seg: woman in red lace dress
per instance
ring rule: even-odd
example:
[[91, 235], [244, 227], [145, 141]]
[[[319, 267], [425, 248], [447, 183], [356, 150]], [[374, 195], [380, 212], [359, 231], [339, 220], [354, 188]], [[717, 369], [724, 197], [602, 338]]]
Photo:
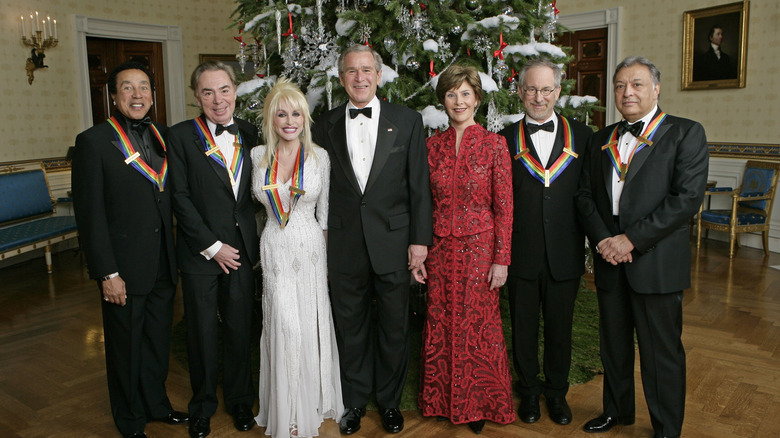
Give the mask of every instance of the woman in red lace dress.
[[436, 92], [449, 117], [450, 128], [427, 139], [433, 205], [434, 241], [425, 264], [429, 281], [427, 311], [423, 335], [419, 405], [423, 415], [447, 418], [455, 424], [467, 423], [475, 433], [480, 433], [486, 420], [507, 425], [515, 420], [511, 388], [511, 377], [499, 308], [499, 289], [506, 280], [510, 260], [512, 213], [512, 183], [510, 158], [504, 138], [483, 128], [474, 121], [474, 114], [482, 98], [481, 80], [476, 68], [453, 65], [440, 75]]

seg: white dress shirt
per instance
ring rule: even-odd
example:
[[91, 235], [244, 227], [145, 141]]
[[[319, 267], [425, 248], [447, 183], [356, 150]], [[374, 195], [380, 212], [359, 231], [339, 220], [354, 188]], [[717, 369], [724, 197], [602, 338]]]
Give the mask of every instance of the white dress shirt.
[[371, 107], [373, 117], [369, 118], [362, 114], [353, 119], [350, 117], [349, 110], [358, 108], [350, 102], [346, 106], [346, 134], [347, 146], [352, 166], [362, 193], [365, 191], [366, 184], [371, 170], [376, 144], [380, 111], [380, 103], [377, 97], [376, 96], [364, 107]]
[[540, 160], [540, 164], [546, 169], [554, 144], [558, 126], [558, 119], [554, 112], [549, 118], [540, 123], [526, 116], [526, 125], [540, 125], [552, 120], [554, 128], [553, 132], [546, 131], [541, 129], [529, 136], [531, 139], [536, 152]]
[[[626, 163], [630, 155], [638, 145], [638, 141], [634, 135], [628, 131], [618, 138], [618, 149], [621, 161]], [[625, 182], [620, 180], [619, 176], [613, 167], [612, 176], [612, 209], [614, 217], [619, 215], [619, 209], [620, 199]], [[652, 120], [658, 109], [657, 104], [649, 113], [635, 123], [640, 121], [644, 122], [643, 131]]]
[[[230, 134], [228, 131], [223, 131], [218, 137], [216, 134], [216, 124], [207, 119], [207, 125], [211, 133], [216, 145], [220, 150], [220, 152], [225, 160], [226, 168], [225, 172], [230, 172], [229, 168], [234, 156], [235, 150], [234, 142], [238, 142], [238, 136]], [[219, 240], [200, 253], [208, 260], [212, 259], [218, 253], [222, 246], [222, 242]], [[242, 172], [239, 172], [232, 187], [234, 196], [237, 200], [241, 177]], [[229, 126], [236, 122], [231, 118], [230, 122], [224, 126]]]

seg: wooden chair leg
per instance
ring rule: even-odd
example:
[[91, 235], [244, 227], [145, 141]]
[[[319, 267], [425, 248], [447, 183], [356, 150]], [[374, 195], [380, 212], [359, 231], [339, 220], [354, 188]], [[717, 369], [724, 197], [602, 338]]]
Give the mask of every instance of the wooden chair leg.
[[47, 267], [48, 274], [52, 274], [52, 264], [51, 247], [50, 245], [46, 245], [45, 250], [45, 259]]
[[733, 258], [734, 252], [734, 244], [735, 236], [732, 234], [731, 233], [729, 240], [729, 258]]
[[701, 238], [701, 218], [702, 208], [703, 204], [701, 205], [697, 217], [697, 226], [696, 224], [697, 232], [697, 239], [696, 246], [698, 250], [700, 248]]
[[766, 231], [762, 231], [763, 248], [766, 256], [770, 255], [769, 254], [768, 237], [769, 230], [764, 230]]

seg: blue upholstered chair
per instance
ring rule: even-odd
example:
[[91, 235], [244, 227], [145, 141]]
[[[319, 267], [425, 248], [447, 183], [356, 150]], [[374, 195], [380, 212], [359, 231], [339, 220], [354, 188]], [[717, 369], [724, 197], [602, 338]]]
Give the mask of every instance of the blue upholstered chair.
[[700, 245], [702, 229], [729, 232], [729, 257], [732, 258], [734, 253], [734, 242], [739, 248], [739, 233], [750, 232], [762, 232], [764, 252], [768, 255], [768, 236], [773, 202], [780, 173], [780, 162], [757, 161], [749, 160], [746, 165], [740, 189], [734, 190], [730, 187], [717, 187], [706, 190], [706, 195], [729, 195], [732, 199], [731, 209], [725, 210], [700, 210], [697, 221], [697, 249]]

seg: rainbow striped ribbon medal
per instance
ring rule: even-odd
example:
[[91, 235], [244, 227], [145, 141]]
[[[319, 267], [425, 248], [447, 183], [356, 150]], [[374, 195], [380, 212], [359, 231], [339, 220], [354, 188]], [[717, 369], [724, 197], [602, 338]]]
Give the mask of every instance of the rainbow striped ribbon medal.
[[653, 142], [652, 139], [663, 121], [668, 114], [660, 112], [648, 125], [640, 136], [636, 137], [639, 143], [630, 154], [626, 162], [622, 162], [618, 148], [618, 142], [617, 125], [610, 135], [608, 143], [601, 147], [602, 150], [606, 150], [612, 164], [621, 181], [625, 181], [628, 172], [629, 166], [635, 154], [647, 146], [652, 146]]
[[[164, 157], [162, 170], [158, 173], [148, 165], [134, 148], [129, 138], [116, 117], [110, 117], [107, 121], [114, 129], [117, 139], [121, 146], [121, 150], [125, 158], [125, 164], [131, 165], [145, 177], [158, 187], [159, 191], [163, 193], [168, 173], [167, 156]], [[166, 147], [164, 140], [155, 126], [151, 123], [150, 127], [158, 140], [162, 146], [164, 152]]]
[[292, 183], [290, 187], [290, 206], [289, 211], [285, 212], [280, 198], [278, 189], [280, 185], [277, 181], [278, 161], [276, 154], [274, 154], [273, 161], [266, 172], [262, 189], [267, 194], [272, 210], [277, 221], [282, 229], [285, 227], [289, 220], [290, 215], [300, 197], [306, 193], [303, 189], [305, 152], [304, 154], [302, 143], [297, 153], [295, 161], [295, 165], [292, 175]]
[[231, 185], [235, 185], [242, 168], [243, 160], [243, 155], [242, 140], [240, 136], [240, 132], [235, 136], [235, 140], [233, 144], [235, 149], [231, 163], [228, 165], [220, 149], [216, 144], [205, 122], [200, 117], [193, 119], [196, 127], [196, 131], [202, 142], [205, 148], [205, 152], [206, 156], [210, 157], [227, 170]]
[[559, 177], [572, 161], [578, 157], [577, 153], [573, 151], [572, 146], [574, 144], [572, 131], [569, 123], [566, 118], [562, 117], [560, 119], [563, 125], [564, 142], [564, 149], [562, 153], [549, 169], [546, 169], [531, 155], [525, 141], [524, 123], [518, 123], [516, 138], [516, 153], [513, 159], [521, 161], [532, 176], [544, 184], [545, 187], [549, 187], [552, 182]]

